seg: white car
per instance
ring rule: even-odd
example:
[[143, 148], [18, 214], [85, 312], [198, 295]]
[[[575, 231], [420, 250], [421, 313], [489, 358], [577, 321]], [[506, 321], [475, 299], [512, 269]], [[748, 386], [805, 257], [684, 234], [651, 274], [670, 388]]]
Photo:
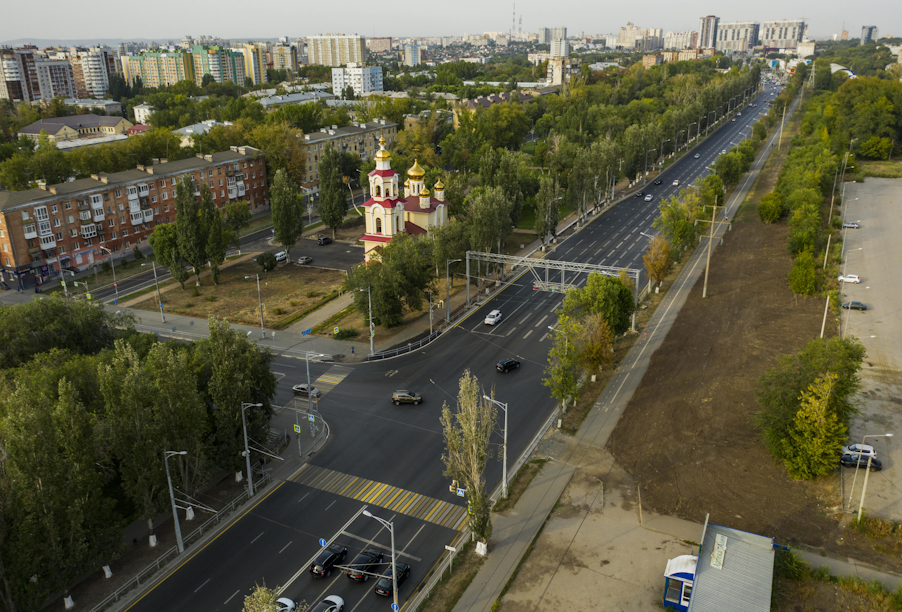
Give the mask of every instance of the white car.
[[344, 602], [342, 598], [336, 595], [330, 595], [326, 597], [319, 603], [307, 609], [310, 612], [341, 612], [344, 607]]
[[651, 194], [647, 194], [644, 199], [647, 202], [651, 202], [653, 199], [653, 195]]
[[872, 445], [854, 444], [847, 447], [842, 447], [841, 451], [841, 455], [861, 455], [865, 457], [871, 456], [876, 459], [877, 457], [876, 451]]
[[502, 320], [502, 314], [500, 310], [492, 310], [486, 317], [484, 321], [484, 325], [495, 325]]
[[848, 274], [850, 275], [840, 275], [838, 278], [838, 282], [855, 283], [857, 284], [861, 282], [860, 276]]
[[695, 159], [699, 159], [700, 158], [700, 154], [696, 153], [694, 156]]
[[672, 186], [679, 186], [680, 184], [680, 183], [679, 179], [675, 179], [672, 183]]
[[843, 229], [844, 228], [855, 229], [860, 229], [860, 224], [856, 222], [846, 222], [842, 224]]
[[276, 607], [276, 612], [292, 612], [297, 609], [297, 604], [293, 600], [283, 597], [277, 598]]

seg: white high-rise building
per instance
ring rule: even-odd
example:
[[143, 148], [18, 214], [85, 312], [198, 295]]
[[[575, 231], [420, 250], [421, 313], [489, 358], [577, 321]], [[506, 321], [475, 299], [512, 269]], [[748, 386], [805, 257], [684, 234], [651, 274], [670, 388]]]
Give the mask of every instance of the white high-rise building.
[[411, 67], [415, 66], [421, 63], [421, 55], [419, 46], [413, 44], [405, 45], [404, 56], [404, 65]]
[[309, 63], [314, 65], [337, 66], [346, 65], [350, 63], [364, 64], [366, 60], [366, 47], [365, 38], [358, 35], [329, 34], [308, 37], [307, 42]]
[[807, 25], [805, 21], [800, 19], [794, 20], [784, 20], [764, 22], [761, 31], [760, 37], [762, 45], [767, 49], [781, 49], [794, 50], [799, 42], [806, 39], [807, 29]]
[[716, 51], [741, 52], [746, 52], [757, 44], [759, 36], [760, 27], [760, 23], [756, 22], [733, 22], [729, 23], [719, 23], [717, 30]]
[[709, 15], [705, 17], [700, 18], [700, 24], [698, 42], [698, 48], [712, 48], [716, 46], [717, 36], [717, 32], [720, 19], [719, 17]]
[[556, 27], [551, 29], [550, 36], [551, 34], [551, 40], [567, 39], [567, 27]]
[[693, 47], [693, 42], [696, 38], [696, 32], [689, 31], [679, 33], [669, 32], [664, 35], [663, 45], [665, 49], [674, 49], [679, 50], [691, 48]]
[[346, 68], [332, 68], [333, 93], [337, 96], [341, 96], [343, 91], [350, 85], [353, 89], [354, 95], [358, 97], [370, 92], [378, 92], [383, 91], [383, 80], [382, 67], [378, 66], [367, 67], [351, 63]]
[[569, 42], [565, 39], [556, 39], [551, 41], [550, 48], [550, 57], [568, 57], [570, 52]]
[[68, 60], [59, 59], [36, 58], [35, 65], [41, 100], [49, 101], [56, 97], [73, 98], [77, 97], [77, 90], [72, 66]]
[[861, 36], [861, 45], [866, 44], [870, 42], [876, 42], [879, 37], [879, 30], [877, 26], [863, 26]]

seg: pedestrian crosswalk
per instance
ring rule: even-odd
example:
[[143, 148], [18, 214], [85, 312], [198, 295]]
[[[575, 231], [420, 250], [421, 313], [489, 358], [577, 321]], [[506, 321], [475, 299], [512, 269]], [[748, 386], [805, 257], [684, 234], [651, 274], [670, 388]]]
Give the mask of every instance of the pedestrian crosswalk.
[[409, 516], [459, 531], [464, 525], [467, 519], [467, 511], [465, 507], [460, 506], [385, 484], [316, 466], [307, 463], [294, 478], [294, 482], [384, 508], [390, 511]]
[[313, 386], [320, 390], [324, 394], [328, 393], [353, 371], [353, 368], [340, 365], [335, 365], [315, 380]]

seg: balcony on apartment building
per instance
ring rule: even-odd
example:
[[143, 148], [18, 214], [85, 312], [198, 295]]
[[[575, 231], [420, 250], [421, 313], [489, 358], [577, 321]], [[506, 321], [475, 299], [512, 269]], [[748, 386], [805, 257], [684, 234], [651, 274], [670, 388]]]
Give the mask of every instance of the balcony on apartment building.
[[56, 241], [53, 233], [48, 235], [42, 236], [40, 238], [40, 248], [45, 251], [47, 251], [51, 249], [55, 249], [56, 245]]
[[136, 212], [130, 212], [131, 225], [136, 226], [144, 223], [144, 216], [143, 211], [139, 210]]
[[38, 236], [35, 224], [28, 224], [23, 227], [24, 235], [25, 239], [34, 239]]
[[94, 238], [97, 234], [97, 225], [93, 224], [83, 225], [81, 229], [81, 233], [82, 238]]

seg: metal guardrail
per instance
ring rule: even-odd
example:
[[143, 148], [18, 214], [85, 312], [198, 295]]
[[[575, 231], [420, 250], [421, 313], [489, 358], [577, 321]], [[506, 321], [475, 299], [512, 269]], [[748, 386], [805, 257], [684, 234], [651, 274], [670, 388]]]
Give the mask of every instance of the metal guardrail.
[[[119, 600], [129, 591], [144, 584], [155, 574], [166, 567], [171, 561], [179, 557], [177, 547], [172, 547], [141, 571], [94, 607], [88, 612], [100, 612]], [[182, 538], [186, 549], [201, 538], [248, 499], [248, 492], [246, 488], [245, 490], [196, 529]], [[262, 488], [271, 477], [269, 473], [264, 473], [262, 477], [255, 485]]]

